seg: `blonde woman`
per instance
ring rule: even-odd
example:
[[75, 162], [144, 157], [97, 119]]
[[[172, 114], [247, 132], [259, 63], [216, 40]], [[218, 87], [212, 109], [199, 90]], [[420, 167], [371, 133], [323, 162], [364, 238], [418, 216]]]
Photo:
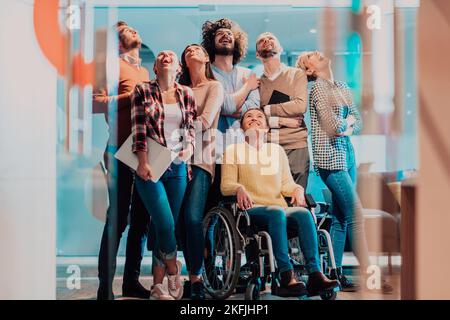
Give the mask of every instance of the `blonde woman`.
[[[331, 228], [331, 235], [337, 268], [336, 273], [332, 271], [331, 278], [339, 280], [343, 291], [355, 291], [360, 289], [342, 273], [342, 262], [347, 234], [354, 252], [358, 259], [361, 271], [364, 275], [366, 268], [370, 265], [368, 251], [364, 228], [361, 202], [356, 192], [356, 183], [357, 171], [353, 146], [350, 139], [350, 135], [359, 134], [362, 128], [362, 120], [359, 112], [353, 101], [351, 91], [345, 82], [335, 81], [331, 67], [331, 60], [318, 51], [302, 53], [297, 60], [297, 67], [305, 71], [309, 80], [315, 82], [312, 86], [309, 99], [310, 103], [313, 161], [315, 170], [332, 193], [333, 203], [333, 220]], [[392, 292], [392, 287], [383, 281], [382, 291], [386, 293]]]

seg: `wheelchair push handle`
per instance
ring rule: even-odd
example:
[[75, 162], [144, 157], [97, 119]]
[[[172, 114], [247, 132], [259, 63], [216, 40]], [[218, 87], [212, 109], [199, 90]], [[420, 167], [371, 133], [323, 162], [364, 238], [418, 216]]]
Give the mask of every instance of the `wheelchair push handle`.
[[305, 199], [306, 203], [309, 208], [313, 208], [317, 207], [317, 203], [316, 202], [311, 194], [305, 194]]

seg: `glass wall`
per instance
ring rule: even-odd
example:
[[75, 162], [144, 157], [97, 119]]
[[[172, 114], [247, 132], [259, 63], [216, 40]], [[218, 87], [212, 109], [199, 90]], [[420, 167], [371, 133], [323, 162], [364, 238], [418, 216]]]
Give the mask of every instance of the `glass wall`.
[[[362, 134], [353, 138], [360, 170], [365, 173], [382, 173], [389, 182], [397, 182], [418, 169], [417, 154], [416, 67], [416, 7], [392, 7], [379, 17], [380, 30], [376, 20], [372, 28], [369, 24], [372, 14], [357, 1], [353, 1], [353, 6], [332, 8], [283, 5], [221, 5], [163, 6], [126, 5], [114, 7], [96, 5], [84, 6], [80, 12], [82, 28], [72, 31], [70, 39], [71, 55], [78, 51], [89, 52], [97, 61], [116, 54], [109, 29], [117, 20], [123, 20], [139, 31], [145, 45], [141, 55], [145, 67], [151, 71], [155, 54], [164, 49], [171, 49], [180, 55], [187, 44], [201, 42], [201, 26], [205, 21], [227, 17], [237, 22], [248, 34], [249, 43], [247, 56], [242, 63], [260, 76], [263, 68], [255, 55], [255, 40], [261, 32], [270, 31], [278, 37], [284, 49], [282, 60], [285, 64], [293, 66], [299, 53], [311, 50], [323, 51], [331, 57], [335, 78], [347, 82], [352, 90], [365, 124]], [[58, 86], [58, 113], [57, 214], [57, 255], [62, 256], [94, 256], [98, 254], [107, 202], [106, 181], [101, 163], [108, 136], [107, 126], [104, 115], [90, 113], [90, 93], [92, 88], [88, 86], [70, 86], [66, 79], [60, 78]], [[313, 194], [317, 200], [323, 200], [322, 191], [325, 187], [311, 170], [308, 192]], [[113, 73], [117, 71], [113, 68], [106, 70], [108, 79], [114, 78]], [[120, 256], [124, 253], [125, 240], [121, 242]], [[61, 9], [61, 22], [66, 16], [66, 9]]]

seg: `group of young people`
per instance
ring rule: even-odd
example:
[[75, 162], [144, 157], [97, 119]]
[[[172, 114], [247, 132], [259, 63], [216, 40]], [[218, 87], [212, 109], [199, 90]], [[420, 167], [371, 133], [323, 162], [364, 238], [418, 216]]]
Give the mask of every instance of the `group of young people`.
[[[273, 33], [263, 33], [256, 39], [256, 55], [265, 68], [260, 79], [247, 68], [238, 66], [247, 53], [248, 36], [235, 22], [228, 19], [204, 22], [202, 29], [202, 44], [188, 44], [179, 59], [172, 50], [164, 50], [157, 54], [153, 70], [157, 78], [150, 81], [148, 71], [140, 64], [139, 51], [142, 42], [138, 32], [122, 21], [116, 27], [119, 36], [120, 70], [118, 95], [110, 95], [100, 88], [94, 95], [94, 112], [105, 112], [111, 133], [104, 159], [108, 169], [110, 205], [100, 247], [98, 299], [114, 299], [112, 287], [116, 266], [115, 262], [121, 235], [129, 224], [122, 292], [124, 296], [165, 300], [182, 299], [184, 288], [189, 288], [188, 297], [197, 300], [206, 299], [201, 275], [204, 261], [204, 238], [202, 221], [206, 211], [219, 203], [221, 196], [236, 195], [239, 208], [247, 211], [253, 223], [267, 229], [272, 239], [273, 250], [280, 275], [280, 285], [286, 296], [297, 296], [306, 289], [311, 296], [339, 285], [346, 291], [358, 289], [342, 272], [342, 260], [347, 233], [362, 270], [370, 264], [362, 220], [362, 208], [355, 190], [356, 171], [354, 153], [349, 137], [360, 132], [362, 125], [360, 114], [353, 103], [350, 90], [345, 83], [334, 80], [329, 58], [318, 52], [307, 52], [299, 56], [296, 67], [289, 67], [281, 63], [282, 46]], [[309, 103], [310, 108], [314, 169], [333, 194], [332, 242], [338, 270], [327, 277], [322, 272], [319, 259], [316, 227], [311, 214], [305, 207], [305, 195], [310, 164], [307, 138], [309, 133], [303, 117]], [[148, 137], [179, 155], [157, 182], [152, 181], [152, 169], [147, 159]], [[306, 285], [295, 277], [288, 253], [288, 229], [297, 233], [306, 262], [308, 281]], [[139, 283], [140, 269], [144, 247], [149, 232], [153, 238], [153, 286], [148, 290]], [[130, 134], [133, 138], [132, 150], [137, 156], [140, 164], [135, 172], [112, 156]], [[181, 284], [181, 262], [177, 260], [177, 237], [182, 248], [189, 276], [189, 286]], [[308, 80], [314, 82], [308, 96]], [[383, 288], [389, 292], [390, 286], [384, 282]], [[290, 205], [284, 198], [291, 197]]]

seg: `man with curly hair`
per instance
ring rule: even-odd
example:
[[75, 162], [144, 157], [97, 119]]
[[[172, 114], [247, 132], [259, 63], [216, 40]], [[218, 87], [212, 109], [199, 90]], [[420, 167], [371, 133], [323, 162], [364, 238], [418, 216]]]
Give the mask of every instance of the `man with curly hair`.
[[259, 107], [259, 93], [257, 89], [259, 85], [259, 79], [252, 73], [250, 69], [238, 66], [238, 63], [243, 60], [246, 54], [248, 41], [247, 35], [236, 22], [224, 18], [213, 22], [209, 20], [203, 24], [202, 31], [203, 39], [202, 44], [208, 53], [212, 63], [212, 68], [215, 78], [223, 84], [225, 94], [218, 125], [218, 129], [224, 133], [230, 128], [239, 128], [239, 121], [235, 121], [248, 109], [254, 107]]
[[253, 108], [259, 108], [260, 102], [259, 93], [257, 89], [259, 85], [259, 80], [256, 76], [250, 69], [238, 66], [238, 63], [244, 59], [247, 51], [248, 40], [247, 35], [236, 22], [223, 18], [216, 21], [206, 21], [202, 27], [202, 45], [206, 50], [210, 58], [212, 68], [215, 79], [222, 83], [224, 90], [224, 101], [221, 108], [218, 125], [218, 129], [222, 134], [217, 135], [215, 141], [216, 174], [207, 199], [206, 210], [216, 205], [221, 200], [222, 196], [220, 191], [221, 171], [220, 165], [221, 157], [227, 146], [244, 140], [244, 136], [240, 129], [240, 117], [247, 110]]

